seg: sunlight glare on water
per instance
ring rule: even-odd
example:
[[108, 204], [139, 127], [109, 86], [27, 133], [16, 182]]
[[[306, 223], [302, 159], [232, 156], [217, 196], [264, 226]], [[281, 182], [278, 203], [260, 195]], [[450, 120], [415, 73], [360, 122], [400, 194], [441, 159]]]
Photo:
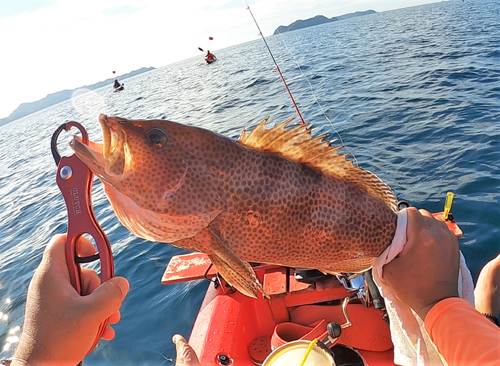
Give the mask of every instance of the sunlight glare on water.
[[71, 98], [71, 101], [74, 109], [80, 114], [81, 118], [88, 118], [90, 119], [95, 118], [101, 113], [106, 113], [107, 110], [104, 98], [96, 92], [85, 88], [82, 88], [75, 90]]

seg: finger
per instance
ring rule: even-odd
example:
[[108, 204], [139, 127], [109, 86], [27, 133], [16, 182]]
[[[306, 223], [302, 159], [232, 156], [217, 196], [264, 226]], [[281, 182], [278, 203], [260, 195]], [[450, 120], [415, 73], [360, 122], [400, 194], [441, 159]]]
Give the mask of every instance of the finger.
[[436, 219], [435, 222], [436, 222], [435, 225], [439, 227], [441, 230], [445, 230], [448, 234], [448, 232], [455, 236], [448, 226], [444, 220], [440, 220]]
[[87, 295], [91, 293], [97, 288], [101, 285], [101, 280], [98, 275], [95, 271], [89, 268], [82, 267], [81, 270], [82, 280], [83, 286], [82, 291], [82, 295]]
[[176, 362], [175, 366], [200, 366], [200, 364], [196, 354], [192, 348], [187, 342], [183, 336], [177, 334], [173, 336], [172, 341], [176, 346]]
[[425, 221], [427, 226], [432, 230], [436, 229], [449, 231], [449, 229], [444, 220], [440, 217], [437, 218], [433, 215], [427, 212], [427, 214], [423, 215]]
[[51, 238], [44, 251], [41, 263], [40, 264], [35, 273], [43, 273], [48, 271], [55, 274], [57, 273], [60, 276], [61, 280], [68, 281], [69, 275], [68, 266], [66, 260], [65, 248], [66, 240], [66, 234], [56, 234]]
[[[56, 234], [51, 239], [45, 249], [42, 260], [42, 266], [51, 266], [55, 265], [63, 273], [69, 276], [67, 267], [68, 265], [66, 259], [66, 250], [67, 234]], [[89, 240], [83, 237], [79, 237], [77, 243], [77, 249], [80, 256], [87, 256], [95, 254], [95, 248]]]
[[77, 240], [77, 252], [79, 256], [85, 257], [94, 255], [97, 251], [93, 243], [88, 239], [84, 236], [80, 236]]
[[407, 208], [407, 218], [408, 222], [407, 224], [406, 233], [407, 241], [402, 251], [398, 256], [399, 257], [403, 256], [412, 249], [416, 245], [418, 245], [418, 237], [420, 232], [425, 225], [424, 218], [420, 212], [420, 211], [413, 207]]
[[115, 335], [115, 332], [111, 325], [111, 324], [115, 324], [119, 322], [121, 316], [119, 311], [118, 311], [114, 313], [108, 318], [108, 323], [101, 336], [101, 338], [108, 341], [113, 339]]
[[108, 322], [111, 324], [115, 324], [119, 322], [121, 318], [121, 314], [120, 311], [117, 311], [111, 315], [108, 319]]
[[103, 339], [107, 341], [109, 341], [113, 339], [115, 335], [115, 332], [113, 328], [108, 324], [105, 329], [101, 337]]
[[92, 315], [93, 318], [102, 321], [109, 317], [119, 309], [129, 289], [129, 283], [124, 277], [115, 277], [103, 283], [90, 294], [84, 297], [86, 304], [86, 312]]
[[[67, 238], [67, 234], [55, 234], [51, 239], [45, 249], [44, 254], [45, 255], [51, 258], [57, 258], [65, 260], [65, 247]], [[77, 251], [78, 255], [83, 256], [89, 256], [95, 254], [96, 250], [93, 244], [86, 237], [80, 236], [77, 240]]]
[[422, 216], [430, 217], [433, 218], [432, 214], [428, 211], [424, 209], [420, 209], [418, 210]]
[[420, 209], [419, 211], [422, 216], [424, 224], [424, 229], [425, 227], [429, 228], [434, 226], [437, 220], [434, 217], [430, 212], [424, 209]]
[[177, 334], [175, 334], [172, 339], [172, 341], [176, 346], [181, 343], [183, 342], [185, 343], [187, 342], [185, 338], [181, 335]]
[[[447, 228], [446, 224], [441, 220], [436, 219], [430, 212], [424, 209], [419, 209], [418, 212], [420, 215], [420, 217], [415, 216], [415, 218], [421, 222], [423, 228], [433, 228], [437, 227], [442, 228]], [[413, 212], [414, 215], [416, 215], [416, 212]]]
[[57, 258], [65, 261], [65, 250], [66, 234], [55, 234], [51, 239], [45, 248], [43, 256], [43, 260], [49, 260]]

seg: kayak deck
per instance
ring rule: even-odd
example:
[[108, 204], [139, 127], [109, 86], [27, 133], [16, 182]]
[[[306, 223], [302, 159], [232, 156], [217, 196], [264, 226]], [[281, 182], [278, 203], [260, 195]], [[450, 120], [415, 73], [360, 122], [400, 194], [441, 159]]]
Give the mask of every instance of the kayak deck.
[[[346, 320], [342, 310], [342, 300], [352, 295], [334, 276], [325, 276], [323, 280], [313, 283], [299, 282], [295, 277], [293, 269], [274, 265], [261, 265], [253, 268], [270, 299], [259, 298], [253, 299], [233, 290], [222, 279], [219, 286], [210, 285], [208, 289], [194, 325], [189, 342], [197, 354], [202, 365], [221, 365], [220, 358], [225, 356], [231, 360], [229, 364], [248, 365], [260, 365], [271, 352], [272, 348], [300, 338], [311, 340], [318, 337], [326, 331], [326, 324], [333, 322], [344, 324]], [[393, 365], [392, 344], [388, 325], [384, 319], [384, 312], [371, 307], [365, 307], [360, 301], [354, 300], [347, 305], [346, 310], [352, 325], [343, 329], [337, 343], [356, 349], [365, 361], [370, 365]], [[200, 253], [193, 253], [173, 257], [170, 262], [162, 278], [163, 285], [206, 278], [214, 278], [217, 274], [208, 257]]]

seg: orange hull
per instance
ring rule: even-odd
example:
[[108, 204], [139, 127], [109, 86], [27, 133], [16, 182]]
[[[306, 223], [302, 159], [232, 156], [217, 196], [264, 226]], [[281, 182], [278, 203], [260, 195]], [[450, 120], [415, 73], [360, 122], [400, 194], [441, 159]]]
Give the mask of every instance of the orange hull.
[[[260, 365], [271, 352], [272, 348], [293, 340], [321, 338], [325, 336], [326, 324], [332, 322], [343, 324], [347, 322], [342, 311], [341, 300], [354, 294], [347, 291], [334, 276], [313, 284], [301, 283], [296, 280], [292, 269], [276, 266], [261, 266], [253, 268], [271, 299], [253, 299], [232, 290], [222, 281], [223, 285], [217, 287], [210, 285], [195, 322], [189, 341], [204, 366], [231, 365], [235, 363], [242, 366]], [[366, 363], [371, 366], [382, 365], [393, 365], [393, 354], [389, 328], [383, 317], [383, 312], [364, 305], [354, 300], [347, 305], [346, 310], [352, 326], [343, 328], [342, 333], [336, 344], [341, 344], [357, 350]], [[199, 253], [173, 257], [162, 279], [162, 283], [166, 284], [214, 277], [217, 273], [213, 267], [205, 274], [210, 265], [209, 257]], [[221, 358], [227, 357], [229, 363], [220, 363]]]

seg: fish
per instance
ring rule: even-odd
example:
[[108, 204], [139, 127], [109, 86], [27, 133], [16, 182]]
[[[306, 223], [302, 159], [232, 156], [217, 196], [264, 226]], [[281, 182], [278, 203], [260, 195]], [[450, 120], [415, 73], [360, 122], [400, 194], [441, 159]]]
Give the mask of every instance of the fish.
[[120, 222], [132, 233], [144, 240], [167, 243], [190, 251], [206, 253], [227, 283], [249, 297], [267, 296], [250, 263], [274, 264], [295, 268], [308, 268], [331, 274], [363, 272], [371, 268], [376, 258], [391, 244], [397, 225], [397, 199], [390, 187], [374, 174], [357, 166], [325, 135], [313, 137], [311, 124], [293, 125], [291, 119], [267, 129], [268, 116], [250, 132], [243, 131], [237, 141], [205, 129], [165, 120], [133, 120], [101, 114], [98, 119], [103, 135], [103, 143], [83, 143], [79, 137], [69, 142], [77, 157], [85, 163], [102, 182], [109, 201]]

